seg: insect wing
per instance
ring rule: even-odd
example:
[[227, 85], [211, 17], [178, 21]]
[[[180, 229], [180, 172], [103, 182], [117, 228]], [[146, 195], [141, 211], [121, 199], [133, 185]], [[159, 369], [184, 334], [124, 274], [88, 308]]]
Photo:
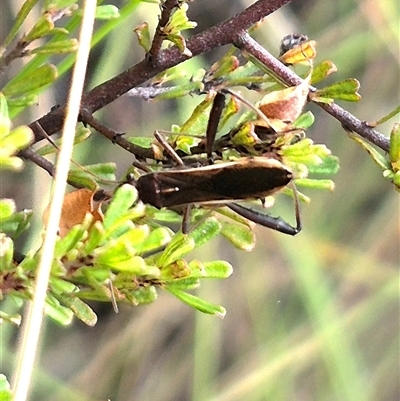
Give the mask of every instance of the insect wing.
[[248, 158], [231, 162], [181, 170], [175, 169], [147, 174], [138, 179], [137, 188], [141, 200], [158, 208], [176, 206], [194, 203], [202, 204], [224, 202], [238, 200], [263, 198], [286, 186], [292, 180], [292, 173], [276, 159], [256, 158]]

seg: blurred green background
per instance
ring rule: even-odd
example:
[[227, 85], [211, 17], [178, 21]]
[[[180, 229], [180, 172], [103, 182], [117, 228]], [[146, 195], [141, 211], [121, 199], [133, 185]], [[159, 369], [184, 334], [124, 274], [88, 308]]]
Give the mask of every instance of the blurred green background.
[[[49, 321], [43, 334], [41, 357], [36, 370], [33, 400], [48, 401], [137, 401], [229, 401], [242, 400], [395, 401], [399, 399], [399, 196], [365, 152], [346, 136], [339, 123], [317, 107], [309, 106], [317, 120], [307, 134], [316, 142], [324, 143], [340, 158], [341, 170], [334, 179], [336, 186], [334, 193], [320, 191], [310, 192], [311, 204], [302, 206], [303, 233], [293, 238], [257, 226], [257, 247], [252, 253], [238, 251], [222, 238], [200, 249], [196, 255], [202, 259], [226, 259], [234, 265], [234, 275], [222, 282], [203, 282], [198, 295], [226, 307], [227, 315], [224, 320], [204, 315], [187, 307], [162, 290], [155, 304], [138, 307], [121, 306], [119, 315], [114, 313], [110, 304], [93, 304], [100, 321], [93, 329], [76, 320], [71, 327], [60, 327]], [[356, 104], [340, 104], [362, 120], [374, 121], [399, 105], [399, 36], [400, 6], [396, 0], [376, 1], [371, 0], [295, 1], [266, 19], [255, 35], [258, 41], [276, 55], [280, 39], [289, 32], [302, 33], [317, 41], [317, 61], [332, 60], [339, 69], [333, 79], [357, 78], [361, 83], [362, 101]], [[199, 98], [148, 103], [137, 99], [122, 97], [95, 115], [116, 131], [149, 136], [156, 129], [169, 129], [172, 123], [181, 124]], [[144, 3], [104, 42], [93, 51], [87, 86], [91, 88], [127, 68], [144, 57], [131, 30], [147, 19], [152, 27], [156, 25], [157, 5]], [[1, 196], [15, 198], [19, 209], [33, 208], [37, 215], [31, 230], [17, 245], [24, 251], [40, 244], [41, 214], [46, 202], [51, 179], [37, 168], [28, 165], [23, 174], [1, 174]], [[189, 16], [198, 23], [198, 32], [233, 15], [254, 2], [242, 0], [198, 0], [190, 4]], [[131, 162], [129, 154], [94, 134], [89, 143], [76, 151], [75, 160], [85, 163], [116, 161], [122, 173]], [[65, 102], [68, 80], [65, 76], [54, 89], [41, 95], [39, 104], [19, 116], [18, 123], [28, 123], [48, 112], [52, 105]], [[7, 325], [1, 328], [1, 371], [11, 377], [18, 341], [18, 330]], [[2, 37], [7, 30], [22, 2], [2, 0], [0, 17]], [[279, 196], [273, 213], [292, 220], [293, 204]], [[191, 61], [190, 68], [209, 67], [227, 48]], [[387, 136], [393, 121], [378, 127]], [[130, 1], [114, 1], [120, 7]]]

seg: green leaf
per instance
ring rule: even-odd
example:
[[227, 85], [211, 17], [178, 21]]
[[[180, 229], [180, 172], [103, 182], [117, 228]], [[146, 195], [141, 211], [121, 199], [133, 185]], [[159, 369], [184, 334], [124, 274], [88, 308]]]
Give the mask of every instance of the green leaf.
[[56, 294], [71, 293], [77, 290], [77, 288], [74, 284], [56, 276], [52, 275], [49, 279], [49, 285], [54, 296]]
[[28, 43], [30, 43], [34, 40], [42, 37], [50, 33], [51, 31], [54, 27], [54, 23], [50, 14], [43, 14], [37, 21], [31, 30], [31, 31], [26, 34], [22, 39], [24, 41]]
[[185, 133], [189, 133], [192, 135], [204, 135], [207, 125], [209, 117], [209, 110], [211, 106], [213, 99], [210, 97], [206, 97], [194, 110], [189, 118], [180, 128], [180, 132]]
[[120, 17], [119, 9], [116, 6], [109, 4], [108, 5], [104, 5], [98, 6], [96, 8], [96, 16], [95, 14], [96, 19], [100, 20], [104, 20], [115, 19]]
[[21, 94], [26, 95], [30, 92], [36, 91], [46, 85], [50, 84], [56, 79], [58, 75], [57, 70], [55, 66], [51, 64], [44, 64], [28, 74], [25, 75], [21, 78], [17, 76], [15, 80], [11, 83], [7, 84], [3, 89], [4, 95], [9, 96], [13, 96]]
[[297, 179], [295, 180], [296, 186], [297, 186], [314, 189], [320, 189], [333, 191], [335, 186], [333, 181], [332, 180], [318, 179], [301, 178], [303, 179]]
[[0, 220], [0, 231], [6, 233], [15, 240], [29, 225], [29, 222], [33, 214], [32, 210], [26, 210], [10, 215], [10, 216]]
[[150, 233], [141, 243], [136, 245], [137, 252], [140, 254], [151, 252], [160, 249], [166, 245], [170, 242], [172, 237], [171, 232], [168, 228], [162, 227], [158, 227], [150, 232]]
[[13, 259], [14, 245], [12, 239], [6, 236], [4, 233], [0, 233], [0, 271], [5, 271], [9, 270], [12, 265]]
[[78, 47], [78, 41], [75, 39], [67, 39], [58, 41], [47, 43], [45, 45], [35, 48], [30, 51], [33, 54], [56, 54], [69, 53], [77, 51]]
[[10, 384], [9, 384], [5, 375], [4, 374], [0, 374], [0, 400], [3, 401], [12, 401], [13, 396], [10, 388]]
[[97, 322], [97, 316], [93, 310], [85, 303], [74, 295], [57, 294], [57, 298], [61, 303], [67, 307], [74, 313], [76, 317], [89, 326], [94, 326]]
[[177, 7], [171, 16], [169, 21], [163, 29], [163, 33], [169, 37], [170, 36], [179, 35], [181, 31], [195, 28], [197, 25], [197, 23], [189, 20], [186, 14], [188, 10], [188, 3], [184, 3]]
[[339, 169], [339, 160], [336, 156], [328, 155], [327, 156], [323, 156], [320, 163], [318, 164], [310, 165], [312, 164], [307, 165], [308, 173], [311, 174], [328, 175], [332, 175], [337, 173]]
[[310, 111], [307, 112], [302, 114], [295, 120], [291, 126], [293, 128], [302, 129], [306, 129], [312, 126], [314, 122], [315, 119], [313, 113]]
[[11, 121], [9, 117], [7, 101], [5, 96], [0, 91], [0, 128], [1, 148], [3, 148], [2, 142], [3, 138], [8, 136], [11, 128]]
[[400, 123], [393, 124], [394, 125], [390, 135], [389, 156], [392, 164], [393, 170], [396, 171], [400, 170]]
[[38, 104], [39, 100], [39, 99], [38, 95], [34, 94], [29, 94], [29, 95], [17, 97], [17, 98], [8, 99], [8, 104], [10, 108], [14, 108], [30, 106]]
[[27, 126], [18, 126], [10, 132], [8, 135], [1, 138], [1, 153], [4, 155], [7, 151], [11, 155], [22, 149], [28, 147], [29, 143], [33, 141], [34, 135], [31, 129]]
[[14, 200], [10, 199], [0, 199], [0, 221], [5, 219], [11, 216], [16, 210], [16, 206]]
[[45, 310], [46, 315], [50, 316], [55, 321], [62, 325], [67, 325], [71, 323], [73, 318], [73, 313], [70, 309], [60, 305], [59, 301], [53, 296], [49, 294], [46, 299]]
[[360, 94], [357, 92], [360, 86], [359, 81], [353, 78], [349, 78], [349, 79], [337, 82], [324, 88], [320, 89], [315, 92], [315, 96], [325, 98], [335, 99], [349, 101], [359, 101], [361, 98]]
[[329, 60], [325, 60], [313, 68], [312, 74], [311, 77], [311, 82], [309, 82], [313, 85], [321, 81], [327, 77], [329, 75], [337, 71], [337, 67]]
[[211, 66], [210, 72], [212, 75], [213, 79], [216, 79], [226, 75], [226, 74], [230, 73], [235, 70], [239, 67], [239, 61], [236, 56], [232, 55], [228, 55], [230, 56], [225, 57]]
[[200, 223], [188, 234], [188, 238], [194, 241], [194, 245], [196, 248], [211, 240], [213, 238], [218, 235], [221, 230], [221, 223], [214, 217], [209, 217]]
[[255, 236], [249, 226], [244, 225], [235, 224], [224, 222], [222, 224], [222, 229], [221, 234], [226, 238], [237, 248], [246, 251], [250, 251], [254, 249], [256, 241]]
[[145, 51], [147, 53], [149, 52], [152, 43], [149, 28], [149, 26], [147, 22], [145, 22], [140, 25], [134, 29], [134, 31], [137, 36], [139, 43], [139, 44]]
[[204, 313], [215, 315], [222, 318], [226, 315], [226, 310], [221, 306], [213, 304], [188, 293], [175, 288], [173, 285], [169, 285], [165, 288], [179, 299], [188, 305]]
[[151, 147], [154, 142], [154, 138], [152, 137], [139, 137], [133, 136], [135, 137], [128, 137], [127, 140], [131, 143], [137, 146], [139, 146], [146, 149], [151, 148]]
[[56, 245], [54, 255], [55, 253], [55, 258], [61, 258], [64, 256], [76, 246], [78, 242], [85, 238], [86, 238], [88, 229], [91, 223], [93, 216], [89, 213], [87, 213], [82, 223], [73, 227], [65, 236], [58, 241]]
[[90, 189], [94, 190], [98, 188], [97, 182], [106, 181], [116, 181], [115, 173], [116, 167], [115, 163], [108, 162], [110, 163], [100, 163], [92, 165], [87, 165], [83, 168], [70, 169], [68, 176], [68, 180], [82, 187], [90, 188]]
[[136, 202], [137, 198], [137, 191], [132, 185], [124, 184], [118, 189], [106, 211], [103, 223], [103, 226], [107, 229], [111, 227], [116, 221], [120, 219], [121, 215], [124, 215], [131, 206]]
[[127, 299], [134, 305], [143, 304], [148, 304], [154, 302], [157, 298], [157, 294], [156, 289], [153, 285], [149, 287], [140, 287], [137, 289], [126, 294]]
[[99, 244], [101, 243], [105, 236], [105, 231], [103, 226], [101, 222], [100, 221], [96, 221], [91, 227], [89, 231], [89, 235], [86, 241], [85, 242], [83, 250], [83, 255], [90, 255]]
[[223, 279], [228, 277], [232, 274], [233, 270], [232, 265], [225, 261], [220, 260], [208, 262], [199, 262], [198, 260], [194, 260], [188, 263], [188, 267], [190, 270], [190, 278], [204, 278]]
[[188, 236], [181, 233], [177, 233], [172, 239], [158, 260], [158, 264], [160, 268], [164, 268], [173, 263], [184, 256], [189, 252], [195, 248], [195, 243], [194, 239]]

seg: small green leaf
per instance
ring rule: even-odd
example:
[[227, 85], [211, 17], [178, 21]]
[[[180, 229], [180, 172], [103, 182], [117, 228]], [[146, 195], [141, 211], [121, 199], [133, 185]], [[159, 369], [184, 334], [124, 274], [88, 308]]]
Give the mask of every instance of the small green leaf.
[[109, 228], [134, 204], [137, 199], [137, 191], [132, 185], [124, 184], [118, 189], [106, 211], [103, 223], [103, 226], [107, 229]]
[[33, 71], [25, 75], [21, 78], [17, 77], [13, 82], [6, 85], [3, 89], [3, 93], [7, 96], [13, 96], [21, 94], [27, 95], [27, 92], [35, 91], [42, 87], [51, 83], [57, 78], [58, 74], [57, 70], [55, 66], [51, 64], [44, 64]]
[[93, 310], [85, 303], [75, 296], [71, 295], [57, 294], [57, 297], [60, 302], [67, 307], [74, 313], [76, 317], [89, 326], [94, 326], [97, 322], [97, 316]]
[[67, 39], [48, 43], [44, 45], [33, 49], [31, 51], [32, 54], [56, 54], [69, 53], [77, 51], [78, 47], [78, 41], [75, 39]]
[[108, 5], [104, 5], [98, 6], [96, 8], [96, 16], [95, 14], [96, 19], [102, 20], [106, 20], [115, 19], [120, 17], [119, 9], [116, 6], [109, 4]]
[[163, 29], [164, 34], [167, 35], [177, 33], [178, 35], [181, 31], [195, 28], [197, 25], [197, 23], [189, 20], [186, 14], [188, 10], [188, 3], [184, 3], [177, 7], [170, 18], [170, 20]]
[[328, 175], [332, 175], [337, 173], [339, 169], [339, 160], [336, 156], [328, 155], [321, 158], [321, 162], [318, 164], [312, 164], [314, 165], [309, 164], [307, 165], [308, 173], [311, 174]]
[[70, 293], [74, 292], [77, 288], [74, 284], [64, 280], [64, 279], [52, 275], [49, 279], [49, 285], [53, 294], [57, 294]]
[[16, 211], [16, 207], [15, 203], [13, 199], [0, 199], [0, 221], [5, 219], [9, 217]]
[[256, 241], [255, 235], [249, 227], [245, 225], [239, 224], [235, 224], [224, 222], [222, 224], [222, 229], [221, 234], [231, 242], [238, 249], [246, 251], [250, 251], [254, 249]]
[[50, 316], [55, 321], [62, 325], [69, 325], [72, 321], [73, 317], [73, 313], [70, 309], [60, 305], [59, 301], [53, 296], [49, 294], [46, 299], [45, 310], [46, 315]]
[[313, 113], [310, 111], [307, 112], [302, 114], [295, 120], [291, 126], [293, 128], [302, 129], [306, 129], [312, 126], [314, 122], [315, 119]]
[[313, 68], [312, 74], [311, 77], [311, 82], [309, 82], [313, 85], [321, 81], [327, 77], [329, 75], [337, 71], [337, 67], [329, 60], [325, 60]]
[[8, 150], [10, 155], [11, 155], [22, 149], [28, 147], [29, 143], [33, 141], [34, 135], [31, 129], [27, 126], [19, 126], [14, 129], [6, 136], [2, 138], [1, 145], [1, 151], [3, 154]]
[[210, 72], [212, 75], [213, 79], [216, 79], [221, 77], [229, 73], [230, 73], [238, 68], [240, 63], [236, 56], [230, 55], [215, 63], [211, 66]]
[[[11, 121], [9, 117], [7, 101], [5, 96], [0, 92], [0, 137], [2, 142], [3, 138], [8, 136], [11, 128]], [[1, 141], [0, 146], [2, 149], [3, 147], [2, 143]]]
[[39, 100], [39, 99], [38, 95], [34, 94], [29, 94], [29, 95], [17, 97], [18, 98], [12, 98], [8, 99], [8, 104], [10, 108], [14, 108], [30, 106], [38, 104]]
[[135, 137], [128, 137], [127, 140], [131, 143], [137, 146], [148, 149], [151, 148], [151, 147], [154, 142], [154, 138], [152, 137], [139, 137], [133, 136]]
[[97, 189], [97, 181], [116, 181], [115, 173], [116, 167], [115, 163], [108, 162], [110, 163], [100, 163], [92, 165], [87, 165], [83, 168], [70, 169], [68, 176], [68, 181], [78, 184], [82, 187], [89, 188], [93, 190]]
[[148, 304], [154, 302], [157, 298], [157, 294], [156, 289], [153, 285], [149, 287], [140, 287], [137, 289], [127, 294], [126, 295], [128, 300], [130, 300], [132, 304], [136, 305], [141, 304]]
[[0, 374], [0, 400], [3, 401], [12, 401], [13, 395], [10, 388], [10, 384], [9, 384], [5, 375], [4, 374]]
[[189, 133], [192, 135], [204, 135], [207, 125], [209, 117], [209, 112], [213, 99], [210, 97], [206, 97], [194, 110], [189, 118], [180, 128], [180, 132], [185, 133]]
[[194, 261], [189, 262], [188, 266], [191, 272], [190, 274], [190, 278], [204, 278], [223, 279], [228, 277], [232, 274], [233, 270], [232, 265], [225, 261], [220, 260], [208, 262], [204, 262], [202, 263], [197, 260], [192, 260]]
[[33, 27], [30, 32], [23, 37], [22, 40], [28, 43], [30, 43], [34, 40], [42, 37], [50, 33], [51, 31], [54, 27], [54, 23], [50, 14], [43, 14], [38, 20]]
[[83, 252], [84, 255], [90, 255], [94, 250], [102, 241], [105, 236], [105, 231], [101, 222], [100, 221], [96, 221], [91, 227], [89, 231], [89, 234], [87, 239], [85, 242]]
[[324, 88], [320, 89], [315, 92], [315, 96], [323, 98], [337, 99], [341, 100], [350, 101], [359, 101], [361, 98], [360, 94], [357, 92], [360, 86], [359, 81], [353, 78], [345, 80], [335, 83]]
[[140, 46], [144, 49], [146, 53], [148, 53], [151, 47], [151, 42], [152, 44], [149, 28], [149, 26], [147, 22], [145, 22], [140, 25], [134, 29], [134, 31], [137, 36], [139, 43]]
[[218, 235], [221, 230], [221, 225], [219, 221], [214, 217], [207, 218], [197, 226], [188, 234], [188, 239], [193, 240], [196, 248], [211, 240], [213, 238]]
[[91, 223], [93, 217], [91, 213], [87, 213], [84, 219], [81, 224], [75, 226], [62, 238], [57, 242], [54, 253], [56, 258], [60, 258], [64, 256], [75, 247], [78, 242], [84, 239], [87, 235], [87, 231]]
[[188, 305], [204, 313], [215, 315], [222, 318], [226, 315], [226, 310], [222, 306], [216, 305], [206, 301], [186, 292], [176, 289], [173, 285], [169, 285], [165, 288], [179, 299]]
[[395, 123], [390, 134], [389, 156], [394, 170], [395, 171], [396, 171], [400, 170], [400, 123]]
[[190, 237], [181, 233], [177, 233], [172, 239], [158, 260], [158, 265], [163, 268], [173, 263], [177, 260], [185, 256], [189, 252], [195, 248], [195, 241]]
[[171, 232], [168, 228], [162, 227], [158, 227], [150, 232], [150, 233], [141, 243], [136, 245], [137, 252], [140, 254], [151, 252], [160, 249], [166, 245], [170, 242], [172, 237]]
[[295, 180], [296, 186], [314, 189], [318, 189], [327, 190], [333, 191], [335, 186], [333, 181], [332, 180], [324, 179], [315, 179], [303, 178], [301, 179], [297, 179]]
[[12, 266], [14, 249], [14, 245], [12, 239], [8, 237], [3, 233], [0, 232], [0, 271], [7, 271]]
[[25, 210], [20, 212], [15, 213], [8, 217], [0, 220], [0, 231], [6, 233], [15, 240], [29, 225], [29, 222], [33, 214], [32, 210]]

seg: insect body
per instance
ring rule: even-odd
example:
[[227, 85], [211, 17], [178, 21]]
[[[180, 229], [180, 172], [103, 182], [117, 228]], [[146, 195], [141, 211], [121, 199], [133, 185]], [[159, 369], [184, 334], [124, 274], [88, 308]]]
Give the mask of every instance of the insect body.
[[[222, 163], [194, 168], [177, 168], [146, 174], [139, 178], [136, 185], [140, 198], [144, 203], [148, 203], [158, 208], [198, 204], [223, 204], [238, 214], [258, 224], [289, 235], [296, 235], [301, 229], [300, 213], [296, 191], [294, 190], [296, 218], [296, 226], [294, 227], [279, 217], [274, 217], [260, 213], [237, 204], [233, 202], [239, 200], [263, 199], [288, 185], [293, 177], [291, 171], [275, 159], [269, 159], [261, 157], [246, 158], [226, 163]], [[183, 231], [186, 231], [187, 225], [183, 224]]]
[[147, 174], [140, 177], [136, 186], [141, 200], [158, 208], [192, 204], [224, 203], [248, 199], [262, 199], [284, 187], [292, 180], [292, 173], [277, 160], [260, 157], [246, 158], [235, 161], [204, 166], [196, 168], [176, 168]]

